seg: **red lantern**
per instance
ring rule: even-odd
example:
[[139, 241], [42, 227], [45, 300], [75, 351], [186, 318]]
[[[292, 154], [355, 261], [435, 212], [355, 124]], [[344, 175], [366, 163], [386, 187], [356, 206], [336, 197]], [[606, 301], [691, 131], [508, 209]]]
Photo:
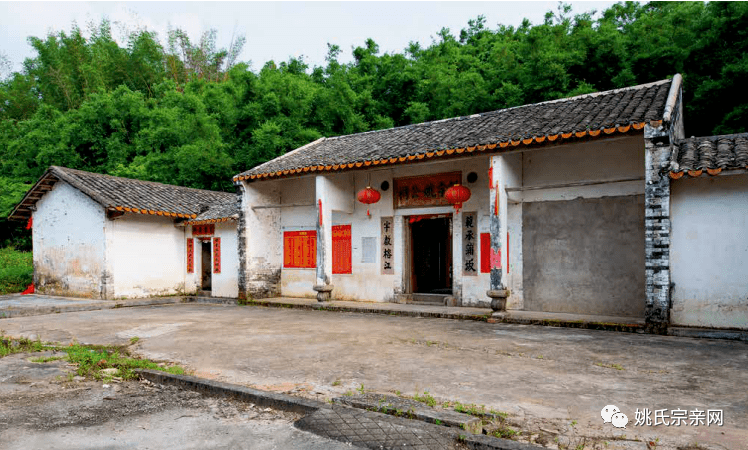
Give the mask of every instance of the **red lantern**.
[[[376, 203], [381, 199], [381, 195], [378, 191], [368, 186], [366, 188], [358, 192], [357, 197], [358, 201], [367, 205]], [[369, 209], [367, 207], [367, 215], [370, 215]]]
[[464, 202], [468, 201], [471, 195], [471, 191], [466, 187], [459, 184], [455, 184], [454, 186], [449, 188], [445, 193], [445, 197], [449, 203], [453, 204], [456, 212], [458, 212]]

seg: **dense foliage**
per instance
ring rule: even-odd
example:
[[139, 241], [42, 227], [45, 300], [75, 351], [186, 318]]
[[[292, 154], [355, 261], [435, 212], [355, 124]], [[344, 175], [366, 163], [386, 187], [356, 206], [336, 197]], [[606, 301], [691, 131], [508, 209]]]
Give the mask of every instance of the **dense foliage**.
[[33, 274], [32, 256], [31, 252], [16, 251], [13, 247], [7, 247], [5, 248], [0, 248], [0, 295], [24, 291], [23, 290], [32, 282]]
[[[322, 136], [346, 134], [480, 112], [659, 80], [677, 73], [683, 74], [686, 130], [690, 136], [745, 131], [748, 115], [748, 90], [741, 89], [748, 77], [748, 2], [640, 3], [627, 2], [614, 5], [595, 18], [590, 12], [572, 16], [568, 6], [562, 5], [537, 26], [526, 20], [518, 27], [499, 25], [493, 29], [479, 16], [456, 35], [443, 28], [428, 48], [412, 42], [402, 53], [381, 54], [374, 39], [353, 49], [353, 63], [339, 63], [340, 48], [331, 44], [324, 67], [310, 67], [301, 59], [266, 63], [257, 72], [236, 60], [244, 41], [238, 38], [228, 49], [215, 49], [215, 31], [207, 33], [194, 45], [181, 30], [172, 31], [163, 45], [152, 32], [132, 32], [125, 46], [113, 40], [108, 22], [104, 21], [86, 39], [79, 28], [29, 40], [37, 56], [26, 61], [22, 71], [8, 75], [0, 84], [0, 217], [6, 217], [15, 203], [50, 164], [201, 188], [231, 190], [231, 176]], [[12, 243], [28, 247], [24, 234], [0, 218], [0, 246]]]

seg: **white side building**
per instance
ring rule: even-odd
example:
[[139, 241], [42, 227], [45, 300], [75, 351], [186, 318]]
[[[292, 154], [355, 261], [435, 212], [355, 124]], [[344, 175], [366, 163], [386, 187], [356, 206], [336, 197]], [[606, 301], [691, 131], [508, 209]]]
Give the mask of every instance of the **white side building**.
[[38, 293], [104, 299], [114, 299], [169, 295], [207, 295], [236, 298], [238, 294], [237, 276], [238, 262], [236, 239], [236, 194], [187, 188], [105, 175], [52, 166], [26, 195], [9, 217], [19, 220], [31, 220], [35, 287]]

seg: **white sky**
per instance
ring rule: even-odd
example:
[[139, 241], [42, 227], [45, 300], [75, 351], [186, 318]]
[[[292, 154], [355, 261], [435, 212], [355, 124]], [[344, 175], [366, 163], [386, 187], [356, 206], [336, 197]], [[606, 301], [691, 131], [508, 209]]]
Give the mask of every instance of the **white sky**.
[[[498, 23], [517, 27], [526, 16], [533, 24], [541, 23], [546, 12], [557, 8], [558, 3], [552, 1], [522, 2], [422, 2], [0, 2], [0, 50], [14, 65], [14, 70], [20, 70], [24, 59], [35, 54], [25, 39], [29, 36], [43, 37], [52, 31], [69, 31], [74, 21], [84, 30], [89, 21], [99, 22], [104, 16], [131, 29], [142, 27], [157, 32], [163, 45], [168, 27], [184, 29], [195, 43], [203, 32], [213, 27], [218, 30], [218, 48], [229, 46], [233, 33], [246, 35], [247, 40], [239, 61], [252, 61], [253, 70], [259, 70], [265, 62], [272, 59], [278, 62], [303, 55], [309, 66], [323, 65], [328, 43], [339, 45], [343, 51], [341, 62], [351, 61], [352, 46], [362, 46], [369, 36], [380, 46], [380, 52], [402, 52], [410, 41], [418, 41], [425, 47], [442, 27], [450, 28], [453, 35], [458, 36], [461, 29], [467, 27], [468, 20], [484, 14], [488, 28], [495, 29]], [[596, 10], [600, 12], [615, 3], [610, 1], [571, 2], [574, 13]], [[113, 26], [113, 37], [119, 37], [117, 26]]]

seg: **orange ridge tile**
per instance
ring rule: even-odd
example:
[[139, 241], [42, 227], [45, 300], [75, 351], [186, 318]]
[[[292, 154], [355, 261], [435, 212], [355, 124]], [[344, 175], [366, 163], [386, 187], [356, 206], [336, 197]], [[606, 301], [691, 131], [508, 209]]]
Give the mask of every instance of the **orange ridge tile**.
[[688, 175], [692, 177], [698, 177], [702, 175], [703, 171], [703, 169], [698, 169], [700, 170], [690, 170], [688, 171]]
[[626, 126], [620, 126], [617, 128], [619, 132], [624, 133], [628, 132], [630, 130], [631, 126], [632, 125], [628, 125]]
[[531, 137], [532, 138], [524, 139], [523, 138], [522, 143], [526, 145], [528, 145], [532, 143], [533, 142], [533, 138]]
[[600, 134], [601, 130], [596, 130], [592, 131], [593, 130], [589, 131], [590, 136], [598, 136]]
[[437, 156], [441, 156], [445, 154], [445, 150], [438, 150], [435, 152]]
[[607, 128], [603, 130], [605, 134], [611, 134], [611, 133], [615, 132], [616, 128], [617, 127], [613, 127], [611, 128]]
[[563, 139], [569, 139], [567, 138], [571, 137], [572, 133], [570, 132], [568, 133], [562, 133], [561, 135]]
[[488, 144], [486, 147], [490, 150], [492, 150], [496, 148], [497, 144], [495, 143], [493, 144]]
[[447, 149], [446, 151], [447, 155], [450, 155], [454, 153], [455, 151], [455, 149]]
[[465, 152], [466, 149], [464, 148], [458, 148], [454, 149], [455, 153], [460, 154], [464, 152]]
[[642, 129], [645, 125], [645, 123], [643, 122], [639, 123], [635, 123], [631, 125], [635, 128], [634, 129], [638, 130]]
[[722, 169], [723, 168], [716, 168], [714, 169], [707, 169], [707, 173], [712, 176], [721, 173]]
[[587, 131], [583, 131], [579, 132], [576, 132], [574, 133], [577, 138], [579, 138], [584, 137], [587, 133]]
[[551, 141], [555, 141], [559, 136], [559, 134], [555, 134], [557, 135], [548, 135], [548, 140]]
[[499, 144], [500, 148], [504, 148], [508, 146], [509, 144], [509, 142], [502, 142], [500, 143]]
[[536, 143], [541, 143], [546, 140], [546, 136], [539, 136], [541, 137], [536, 137], [534, 138]]
[[513, 141], [514, 140], [510, 141], [511, 145], [514, 146], [518, 146], [520, 144], [521, 140]]

